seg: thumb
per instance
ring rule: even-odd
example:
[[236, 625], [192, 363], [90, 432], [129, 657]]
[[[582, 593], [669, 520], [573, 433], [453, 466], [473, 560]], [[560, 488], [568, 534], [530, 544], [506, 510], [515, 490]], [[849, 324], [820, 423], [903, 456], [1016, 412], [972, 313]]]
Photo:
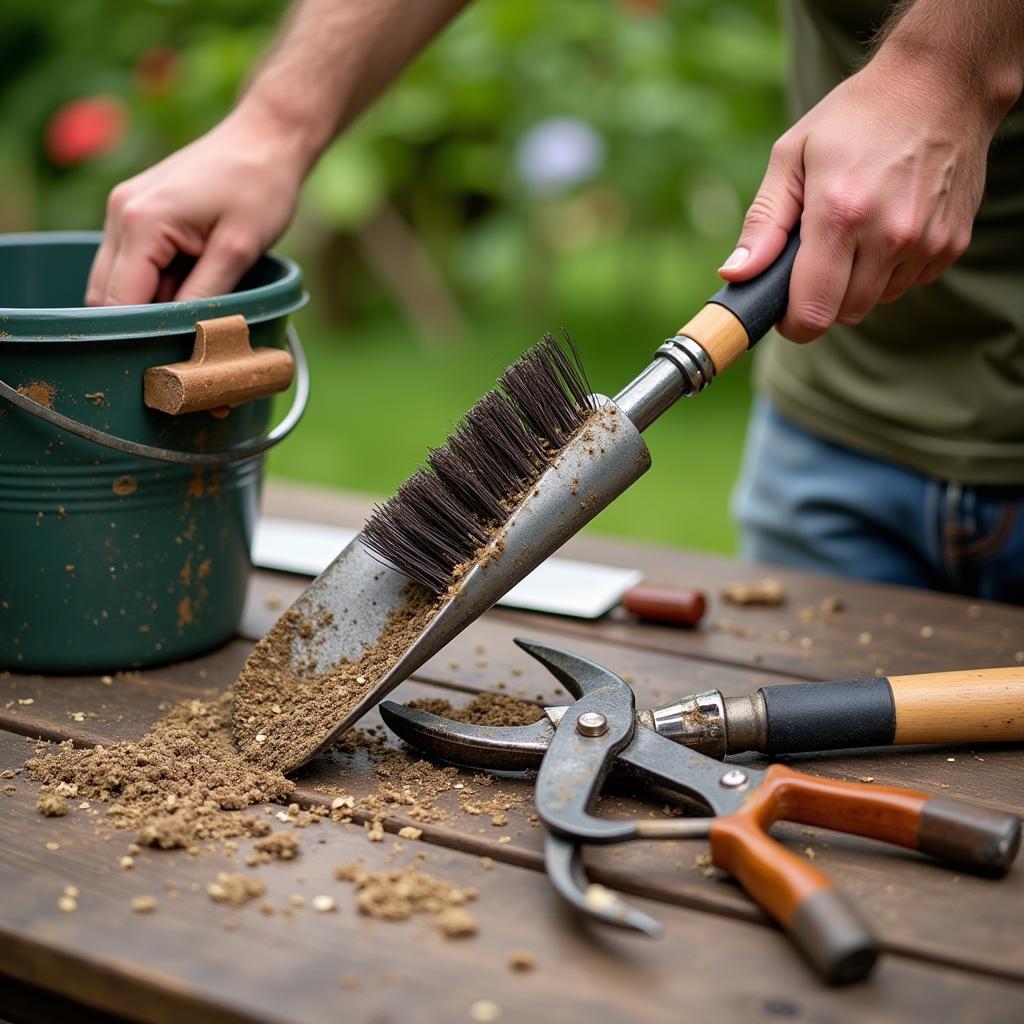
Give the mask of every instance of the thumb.
[[800, 148], [780, 140], [774, 147], [761, 185], [745, 216], [742, 231], [736, 248], [719, 269], [718, 274], [724, 279], [731, 282], [745, 281], [759, 274], [769, 267], [782, 252], [790, 232], [800, 218], [803, 202], [803, 168]]

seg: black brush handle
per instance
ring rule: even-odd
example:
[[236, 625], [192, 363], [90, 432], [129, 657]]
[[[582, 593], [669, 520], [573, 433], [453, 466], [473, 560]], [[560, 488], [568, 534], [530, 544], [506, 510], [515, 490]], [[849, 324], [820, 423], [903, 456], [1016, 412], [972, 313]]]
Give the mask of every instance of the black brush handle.
[[724, 285], [677, 334], [692, 339], [706, 352], [714, 365], [715, 373], [720, 373], [764, 336], [784, 315], [788, 301], [789, 284], [795, 258], [800, 242], [799, 233], [800, 227], [797, 223], [778, 259], [757, 277], [742, 283]]
[[790, 279], [797, 251], [800, 244], [800, 227], [799, 222], [790, 234], [783, 250], [775, 262], [759, 275], [745, 282], [725, 284], [709, 301], [727, 309], [740, 321], [747, 336], [747, 349], [752, 348], [784, 315], [787, 305]]
[[775, 754], [889, 745], [893, 743], [896, 729], [896, 709], [892, 691], [887, 679], [874, 677], [831, 682], [794, 684], [762, 687], [759, 692], [763, 698], [767, 728], [763, 752]]

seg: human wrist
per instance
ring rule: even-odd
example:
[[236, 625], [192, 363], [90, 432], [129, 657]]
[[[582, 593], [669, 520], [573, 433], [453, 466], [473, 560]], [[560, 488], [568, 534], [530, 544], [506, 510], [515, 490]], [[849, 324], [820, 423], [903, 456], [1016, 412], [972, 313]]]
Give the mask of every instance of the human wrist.
[[936, 106], [944, 106], [957, 113], [958, 119], [973, 113], [977, 125], [990, 136], [1020, 97], [1024, 86], [1024, 60], [1014, 46], [1001, 51], [999, 47], [992, 47], [985, 62], [975, 60], [960, 43], [945, 39], [941, 33], [922, 33], [913, 26], [898, 25], [888, 36], [876, 52], [870, 64], [892, 76], [898, 88], [906, 86], [922, 94]]
[[291, 170], [301, 184], [333, 136], [333, 124], [325, 124], [326, 119], [314, 110], [290, 105], [285, 98], [274, 95], [273, 91], [254, 86], [245, 93], [226, 121], [250, 139], [265, 140], [269, 143], [275, 159]]

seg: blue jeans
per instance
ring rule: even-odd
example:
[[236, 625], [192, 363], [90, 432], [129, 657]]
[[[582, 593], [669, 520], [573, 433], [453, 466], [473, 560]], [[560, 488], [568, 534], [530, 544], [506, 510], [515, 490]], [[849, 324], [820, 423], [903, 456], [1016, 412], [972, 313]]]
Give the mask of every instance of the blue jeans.
[[783, 564], [807, 570], [953, 592], [989, 599], [1024, 604], [1024, 487], [971, 486], [933, 479], [907, 468], [871, 457], [825, 440], [784, 418], [767, 400], [758, 398], [752, 413], [740, 477], [733, 494], [733, 514], [741, 528], [741, 554], [746, 559]]

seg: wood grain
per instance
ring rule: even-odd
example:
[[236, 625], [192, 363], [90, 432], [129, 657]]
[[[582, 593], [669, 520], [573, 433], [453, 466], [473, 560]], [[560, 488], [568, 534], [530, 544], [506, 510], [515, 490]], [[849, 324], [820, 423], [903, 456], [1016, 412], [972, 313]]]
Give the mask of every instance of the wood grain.
[[[878, 929], [885, 948], [1003, 976], [1024, 977], [1024, 932], [1019, 911], [1024, 904], [1024, 873], [1017, 871], [998, 883], [955, 874], [920, 857], [875, 842], [825, 833], [818, 828], [779, 824], [774, 831], [792, 850], [811, 850], [816, 861], [843, 890], [850, 892], [872, 920], [884, 922]], [[597, 882], [667, 903], [761, 923], [765, 920], [743, 893], [716, 874], [707, 878], [699, 863], [708, 846], [701, 841], [636, 844], [587, 851]], [[8, 709], [0, 723], [31, 735], [48, 732], [56, 738], [81, 737], [85, 727], [101, 742], [141, 736], [167, 705], [167, 682], [156, 691], [127, 676], [111, 707], [111, 688], [91, 680], [109, 706], [83, 724], [68, 717], [62, 689], [42, 677], [13, 677], [0, 683], [0, 694], [36, 694], [32, 705]], [[462, 814], [454, 792], [438, 801], [454, 817], [446, 825], [424, 825], [397, 812], [384, 821], [390, 833], [407, 824], [425, 828], [426, 842], [542, 872], [542, 833], [527, 821], [525, 811], [512, 811], [508, 828], [495, 829], [485, 817]], [[366, 751], [335, 752], [320, 758], [296, 777], [299, 787], [294, 799], [306, 806], [340, 793], [361, 797], [377, 791], [378, 779]], [[994, 774], [991, 754], [985, 762], [969, 759], [950, 766], [945, 753], [921, 752], [922, 764], [940, 762], [950, 779], [977, 777], [977, 787], [984, 789], [986, 777], [1006, 781], [1005, 799], [1021, 803], [1018, 754], [1007, 749], [1005, 772]], [[643, 802], [629, 784], [612, 782], [602, 803], [603, 812], [618, 817], [658, 817], [673, 798], [667, 794]], [[907, 784], [890, 754], [848, 760], [860, 777], [881, 777], [884, 769], [894, 782]], [[410, 680], [394, 692], [394, 700], [446, 696], [458, 702], [468, 700], [468, 694]], [[205, 692], [195, 686], [202, 661], [160, 670], [186, 679], [182, 697], [206, 696], [231, 684], [230, 674]], [[505, 792], [529, 806], [533, 782], [520, 778], [501, 778], [489, 793]], [[963, 795], [959, 786], [925, 779], [928, 791], [946, 796]], [[805, 761], [800, 767], [814, 771], [828, 770], [828, 757]], [[231, 655], [240, 662], [247, 647], [240, 645]], [[78, 689], [79, 706], [94, 704]], [[363, 724], [380, 724], [376, 711]], [[958, 922], [954, 932], [943, 925], [949, 919]], [[232, 662], [221, 652], [222, 670]], [[474, 772], [465, 772], [464, 781], [470, 783]]]
[[[275, 914], [262, 915], [255, 904], [230, 912], [208, 900], [204, 888], [221, 871], [238, 871], [250, 844], [241, 839], [237, 853], [226, 855], [218, 844], [193, 857], [177, 852], [142, 851], [130, 873], [116, 867], [125, 840], [97, 835], [93, 819], [83, 814], [56, 820], [39, 817], [19, 780], [17, 796], [3, 798], [0, 923], [4, 973], [89, 1006], [155, 1024], [184, 1020], [311, 1023], [336, 1019], [407, 1022], [468, 1020], [473, 1003], [486, 999], [498, 1005], [504, 1021], [678, 1021], [681, 1006], [696, 1019], [763, 1021], [786, 1017], [828, 1021], [976, 1020], [978, 1008], [1009, 1021], [1024, 1012], [1024, 986], [891, 956], [867, 984], [836, 993], [818, 984], [780, 936], [727, 919], [657, 904], [644, 905], [666, 925], [660, 941], [584, 926], [565, 912], [541, 874], [499, 864], [486, 871], [478, 858], [409, 842], [397, 853], [390, 843], [368, 844], [362, 828], [325, 823], [302, 833], [299, 860], [258, 869]], [[360, 857], [369, 870], [407, 862], [417, 852], [426, 852], [424, 870], [480, 892], [472, 909], [481, 924], [477, 938], [445, 942], [427, 918], [398, 923], [371, 920], [355, 914], [351, 888], [333, 879], [333, 866]], [[515, 947], [532, 950], [538, 967], [528, 974], [512, 974], [506, 958]], [[337, 912], [317, 915], [308, 906], [309, 897], [322, 891], [338, 900]], [[79, 889], [77, 912], [61, 914], [55, 903], [67, 884]], [[153, 895], [159, 907], [150, 915], [133, 915], [128, 906], [133, 895]], [[0, 737], [0, 765], [21, 757], [23, 744]], [[295, 892], [308, 900], [287, 922], [281, 913]]]
[[1010, 668], [934, 673], [920, 675], [889, 677], [896, 708], [895, 743], [904, 743], [1024, 741], [1024, 666]]
[[[139, 1020], [325, 1020], [344, 1011], [357, 1020], [465, 1020], [471, 999], [492, 998], [504, 1009], [504, 1019], [678, 1020], [679, 1008], [725, 1020], [764, 1020], [782, 1015], [831, 1020], [1019, 1019], [1024, 1011], [1024, 871], [996, 883], [949, 871], [912, 852], [810, 826], [779, 824], [771, 833], [829, 877], [861, 907], [890, 953], [871, 983], [837, 995], [821, 989], [748, 898], [719, 872], [703, 866], [706, 842], [660, 842], [587, 850], [587, 864], [595, 880], [656, 902], [647, 909], [669, 925], [666, 940], [652, 943], [580, 927], [554, 899], [541, 873], [541, 831], [515, 810], [506, 828], [460, 812], [455, 793], [446, 795], [453, 819], [426, 827], [422, 844], [433, 871], [476, 882], [480, 855], [496, 861], [480, 888], [481, 942], [441, 944], [427, 925], [393, 926], [337, 915], [309, 915], [284, 928], [247, 907], [244, 927], [228, 934], [203, 893], [187, 892], [230, 864], [221, 855], [144, 854], [137, 879], [162, 883], [168, 871], [180, 878], [182, 915], [133, 916], [123, 911], [123, 878], [113, 866], [126, 838], [95, 836], [95, 819], [77, 813], [54, 822], [34, 814], [34, 787], [19, 775], [14, 797], [0, 796], [0, 887], [0, 936], [6, 972], [111, 1012], [128, 1005]], [[650, 580], [708, 590], [710, 611], [699, 630], [641, 625], [624, 618], [588, 623], [499, 610], [488, 613], [394, 693], [394, 697], [447, 696], [458, 704], [482, 689], [500, 689], [547, 704], [565, 700], [564, 691], [510, 642], [518, 634], [582, 651], [628, 678], [642, 707], [713, 687], [733, 696], [769, 684], [885, 673], [937, 672], [965, 665], [1009, 665], [1024, 646], [1024, 611], [984, 602], [738, 565], [730, 560], [583, 537], [569, 542], [570, 556], [643, 569]], [[231, 685], [251, 645], [238, 640], [205, 658], [112, 678], [16, 676], [0, 679], [0, 728], [86, 744], [138, 737], [177, 699], [213, 695]], [[828, 777], [859, 779], [976, 799], [997, 808], [1024, 812], [1020, 746], [1006, 745], [790, 755], [784, 761]], [[376, 790], [377, 778], [364, 751], [321, 757], [298, 777], [298, 802], [310, 805], [339, 790], [359, 796]], [[390, 853], [391, 842], [368, 844], [359, 829], [327, 829], [309, 840], [307, 882], [273, 870], [278, 900], [354, 853], [373, 858]], [[267, 505], [277, 513], [357, 526], [366, 502], [272, 485]], [[780, 609], [735, 609], [720, 598], [728, 581], [771, 574], [782, 580], [789, 599]], [[254, 577], [252, 622], [270, 624], [305, 581], [261, 572]], [[642, 800], [631, 784], [612, 778], [600, 803], [601, 814], [660, 817], [671, 796]], [[90, 920], [58, 913], [52, 896], [64, 876], [83, 879], [103, 894]], [[543, 968], [525, 978], [509, 975], [502, 959], [512, 944], [533, 948]], [[33, 749], [22, 737], [0, 735], [0, 752], [18, 765]], [[530, 779], [504, 777], [493, 784], [517, 796], [529, 795]], [[346, 991], [338, 982], [346, 969], [361, 975], [362, 988]], [[824, 614], [821, 599], [839, 594], [844, 611]], [[55, 829], [68, 831], [58, 853], [44, 850]], [[390, 832], [410, 822], [397, 813], [385, 822]], [[54, 857], [68, 857], [54, 874]]]
[[676, 334], [685, 335], [698, 342], [711, 358], [717, 373], [721, 373], [749, 349], [749, 338], [741, 321], [728, 309], [717, 303], [709, 302], [689, 321]]

